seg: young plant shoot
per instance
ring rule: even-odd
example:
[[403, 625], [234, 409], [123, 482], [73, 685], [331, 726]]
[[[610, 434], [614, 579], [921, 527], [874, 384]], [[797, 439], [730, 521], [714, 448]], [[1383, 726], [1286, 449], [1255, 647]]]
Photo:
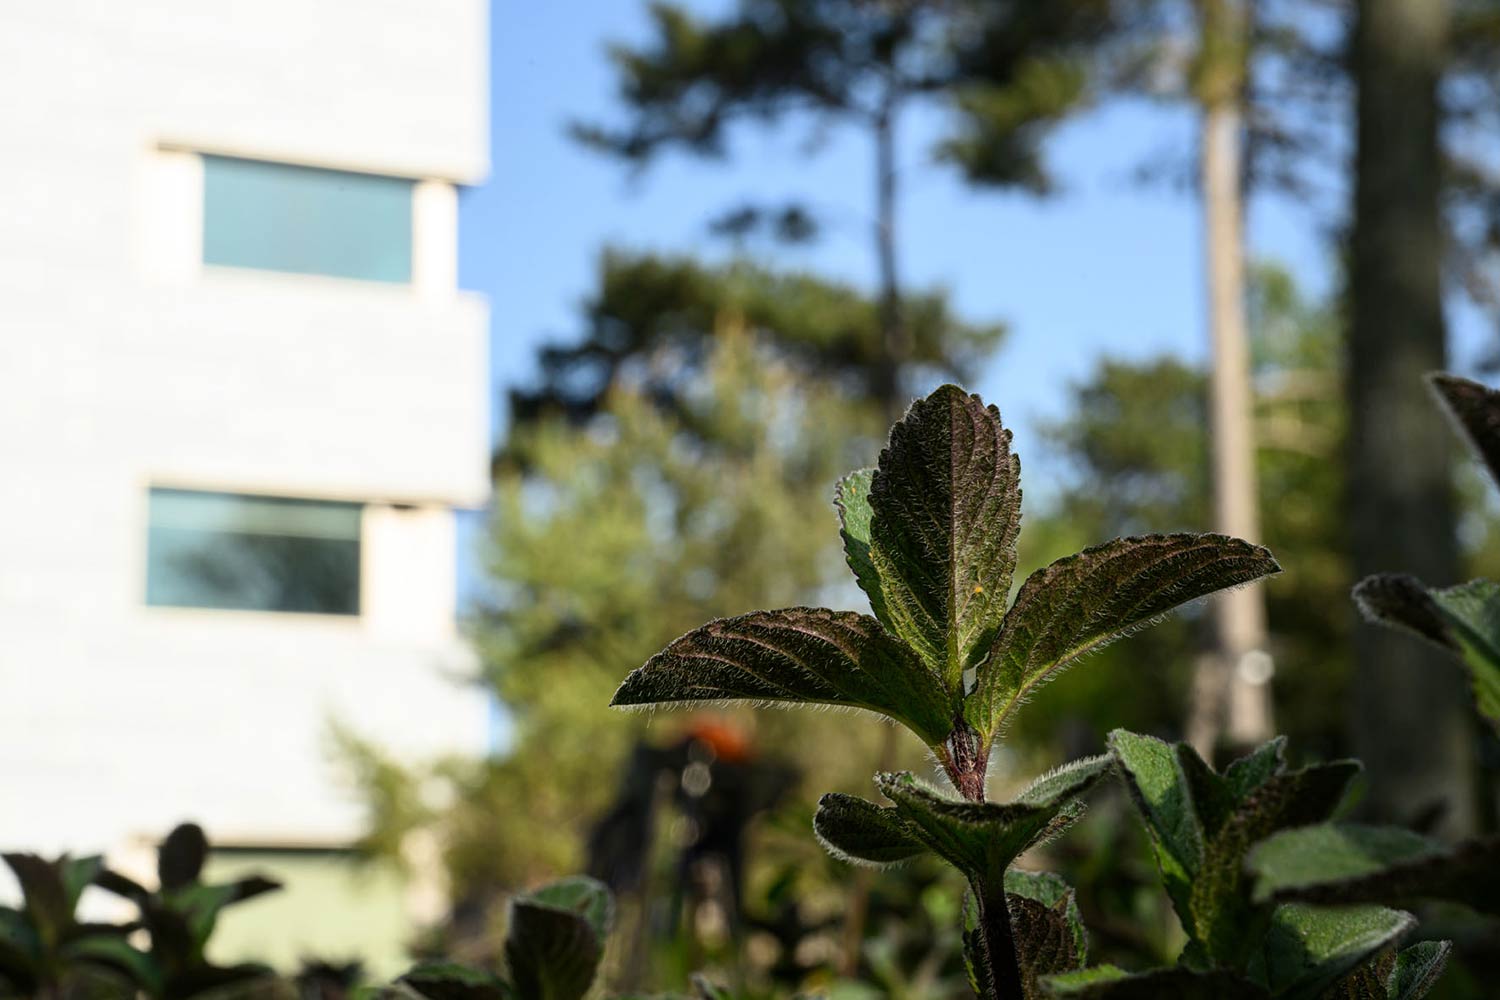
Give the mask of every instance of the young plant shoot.
[[825, 795], [815, 819], [816, 835], [833, 855], [852, 862], [883, 866], [930, 851], [960, 870], [972, 889], [963, 938], [975, 989], [982, 997], [1006, 1000], [1039, 996], [1041, 978], [1082, 967], [1086, 946], [1070, 891], [1059, 879], [1009, 869], [1021, 852], [1060, 833], [1081, 813], [1080, 795], [1112, 769], [1110, 756], [1077, 760], [1039, 779], [1008, 804], [986, 802], [986, 777], [992, 749], [1014, 713], [1036, 690], [1082, 656], [1194, 599], [1280, 571], [1267, 549], [1217, 534], [1167, 534], [1114, 539], [1032, 573], [1010, 602], [1021, 516], [1020, 466], [997, 410], [951, 384], [914, 403], [895, 427], [875, 469], [855, 472], [837, 484], [836, 500], [847, 561], [874, 614], [794, 606], [714, 621], [680, 638], [628, 676], [612, 700], [617, 707], [737, 700], [843, 706], [876, 712], [907, 726], [933, 752], [957, 796], [907, 773], [877, 775], [876, 784], [890, 806], [843, 795]]

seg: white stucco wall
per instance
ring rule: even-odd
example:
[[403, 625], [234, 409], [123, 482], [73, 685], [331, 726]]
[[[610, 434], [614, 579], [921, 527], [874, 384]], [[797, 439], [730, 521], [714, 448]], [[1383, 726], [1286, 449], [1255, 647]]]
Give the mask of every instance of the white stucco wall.
[[[0, 848], [97, 849], [195, 817], [218, 839], [297, 843], [346, 841], [359, 831], [359, 811], [327, 749], [331, 719], [412, 757], [482, 748], [489, 723], [484, 698], [459, 682], [475, 665], [453, 626], [455, 546], [452, 508], [482, 504], [487, 490], [488, 387], [485, 304], [456, 290], [456, 183], [477, 181], [487, 169], [485, 0], [18, 0], [0, 6]], [[361, 617], [355, 618], [145, 608], [146, 491], [152, 485], [365, 501]], [[202, 179], [195, 150], [414, 177], [414, 283], [383, 285], [309, 276], [203, 269], [198, 262]]]

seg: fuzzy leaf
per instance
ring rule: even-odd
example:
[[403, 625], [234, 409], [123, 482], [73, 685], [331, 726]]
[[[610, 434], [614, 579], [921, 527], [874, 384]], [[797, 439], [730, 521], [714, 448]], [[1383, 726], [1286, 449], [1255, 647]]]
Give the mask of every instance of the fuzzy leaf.
[[1396, 956], [1394, 967], [1387, 981], [1387, 1000], [1421, 1000], [1436, 984], [1445, 970], [1453, 945], [1451, 941], [1427, 941], [1415, 944], [1399, 952]]
[[830, 854], [843, 861], [879, 867], [901, 862], [926, 852], [927, 848], [921, 839], [915, 836], [893, 808], [879, 806], [860, 798], [839, 793], [828, 793], [821, 798], [814, 819], [814, 829], [816, 836]]
[[1032, 692], [1078, 658], [1192, 600], [1278, 572], [1280, 568], [1265, 548], [1218, 534], [1175, 534], [1120, 538], [1060, 560], [1030, 575], [1005, 618], [991, 657], [979, 668], [977, 688], [965, 705], [966, 719], [988, 742]]
[[1173, 746], [1157, 739], [1121, 729], [1109, 733], [1108, 745], [1121, 767], [1127, 787], [1151, 838], [1164, 884], [1179, 914], [1184, 916], [1191, 912], [1192, 881], [1202, 864], [1206, 840], [1179, 756]]
[[579, 877], [552, 884], [529, 896], [513, 899], [504, 951], [514, 987], [519, 996], [541, 1000], [580, 1000], [590, 988], [602, 956], [609, 911], [608, 889], [591, 879]]
[[1325, 903], [1403, 902], [1427, 898], [1461, 902], [1483, 913], [1500, 914], [1500, 836], [1468, 841], [1450, 847], [1402, 829], [1351, 824], [1326, 824], [1283, 831], [1257, 845], [1248, 858], [1257, 897]]
[[1025, 897], [1059, 913], [1064, 921], [1072, 941], [1073, 969], [1087, 963], [1088, 937], [1076, 900], [1076, 894], [1066, 881], [1056, 874], [1011, 868], [1006, 871], [1004, 884], [1008, 897]]
[[1005, 870], [1021, 852], [1053, 833], [1053, 822], [1085, 791], [1107, 773], [1111, 764], [1107, 757], [1083, 759], [1042, 778], [1011, 804], [973, 802], [948, 796], [918, 781], [911, 773], [877, 775], [876, 780], [883, 794], [894, 803], [896, 815], [904, 820], [910, 833], [971, 879], [993, 882], [1004, 878]]
[[883, 622], [889, 621], [881, 588], [880, 579], [871, 556], [871, 522], [873, 514], [869, 501], [869, 493], [874, 473], [874, 469], [862, 469], [848, 474], [837, 483], [835, 490], [835, 505], [839, 514], [843, 544], [847, 563], [868, 599], [877, 618]]
[[1416, 923], [1410, 914], [1377, 906], [1344, 907], [1329, 909], [1289, 903], [1275, 909], [1258, 960], [1251, 967], [1251, 977], [1264, 982], [1275, 996], [1289, 1000], [1314, 1000], [1343, 976], [1391, 945]]
[[790, 608], [716, 620], [681, 637], [630, 674], [617, 691], [611, 704], [618, 706], [725, 700], [773, 701], [838, 705], [866, 709], [884, 714], [908, 726], [930, 746], [938, 746], [947, 738], [957, 714], [957, 703], [909, 649], [886, 633], [874, 618], [856, 613], [807, 608]]
[[870, 554], [883, 594], [875, 609], [891, 632], [905, 640], [952, 691], [960, 690], [963, 673], [986, 657], [1004, 616], [1015, 562], [1020, 520], [1019, 460], [1010, 451], [1011, 433], [1002, 426], [997, 409], [953, 385], [945, 385], [914, 404], [892, 430], [872, 480], [869, 495], [872, 516]]
[[1042, 985], [1051, 996], [1092, 1000], [1269, 1000], [1269, 994], [1259, 987], [1223, 970], [1198, 972], [1182, 968], [1171, 968], [1131, 974], [1112, 966], [1100, 966], [1046, 979]]
[[1006, 900], [1017, 962], [1020, 971], [1024, 998], [1041, 997], [1038, 983], [1044, 977], [1081, 968], [1083, 961], [1077, 950], [1075, 937], [1066, 912], [1068, 903], [1061, 901], [1054, 907], [1023, 895], [1007, 894]]
[[1496, 483], [1500, 485], [1500, 394], [1477, 383], [1447, 374], [1436, 374], [1428, 377], [1430, 385], [1489, 470]]
[[1189, 931], [1217, 964], [1241, 968], [1253, 944], [1253, 932], [1263, 918], [1252, 901], [1245, 873], [1245, 858], [1254, 844], [1276, 830], [1325, 820], [1342, 799], [1347, 786], [1360, 769], [1356, 762], [1341, 761], [1272, 776], [1237, 805], [1233, 813], [1205, 847], [1204, 860], [1194, 879], [1190, 899], [1191, 915]]
[[1278, 736], [1232, 762], [1222, 774], [1232, 796], [1236, 801], [1243, 798], [1284, 769], [1286, 737]]

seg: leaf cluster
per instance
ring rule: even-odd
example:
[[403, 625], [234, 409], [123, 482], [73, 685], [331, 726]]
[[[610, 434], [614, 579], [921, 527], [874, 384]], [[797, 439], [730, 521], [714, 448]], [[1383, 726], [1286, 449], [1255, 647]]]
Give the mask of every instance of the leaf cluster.
[[1021, 514], [1020, 465], [996, 409], [949, 384], [916, 402], [894, 429], [876, 467], [847, 476], [836, 490], [846, 559], [874, 614], [796, 607], [716, 620], [681, 637], [629, 675], [614, 696], [617, 707], [741, 700], [829, 705], [876, 712], [904, 725], [927, 744], [960, 797], [927, 785], [910, 774], [879, 775], [876, 782], [890, 807], [842, 795], [825, 796], [814, 824], [820, 839], [837, 857], [883, 865], [930, 851], [962, 871], [973, 891], [974, 918], [966, 936], [975, 986], [984, 996], [1035, 996], [1041, 976], [1082, 960], [1082, 948], [1060, 949], [1058, 942], [1076, 940], [1063, 909], [1012, 902], [1005, 874], [1020, 852], [1062, 831], [1081, 810], [1077, 797], [1109, 770], [1109, 758], [1083, 759], [1041, 778], [1008, 805], [986, 802], [985, 782], [992, 746], [1018, 707], [1057, 672], [1115, 638], [1150, 623], [1186, 601], [1278, 571], [1266, 550], [1225, 536], [1184, 534], [1122, 538], [1085, 550], [1034, 573], [1010, 600]]
[[[181, 824], [170, 833], [158, 851], [159, 888], [153, 891], [106, 867], [100, 857], [47, 861], [33, 854], [9, 854], [4, 857], [22, 886], [24, 901], [22, 909], [0, 908], [0, 995], [31, 995], [79, 980], [100, 982], [101, 996], [143, 995], [154, 1000], [191, 1000], [230, 987], [243, 987], [271, 980], [271, 970], [257, 963], [223, 967], [208, 960], [204, 951], [223, 908], [279, 888], [276, 882], [254, 876], [223, 884], [205, 884], [200, 877], [208, 851], [207, 838], [196, 824]], [[80, 923], [74, 915], [81, 893], [90, 884], [128, 899], [138, 907], [139, 919], [120, 925]], [[127, 939], [137, 931], [145, 931], [150, 945], [141, 949]]]

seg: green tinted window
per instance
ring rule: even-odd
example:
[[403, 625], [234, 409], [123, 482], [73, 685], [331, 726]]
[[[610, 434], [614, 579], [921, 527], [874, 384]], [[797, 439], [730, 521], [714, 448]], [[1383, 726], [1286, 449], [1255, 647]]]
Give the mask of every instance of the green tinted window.
[[324, 275], [387, 282], [411, 281], [413, 181], [406, 179], [217, 156], [204, 156], [203, 259], [206, 264]]
[[357, 504], [154, 488], [149, 499], [147, 601], [150, 605], [355, 615], [359, 613], [361, 507]]

